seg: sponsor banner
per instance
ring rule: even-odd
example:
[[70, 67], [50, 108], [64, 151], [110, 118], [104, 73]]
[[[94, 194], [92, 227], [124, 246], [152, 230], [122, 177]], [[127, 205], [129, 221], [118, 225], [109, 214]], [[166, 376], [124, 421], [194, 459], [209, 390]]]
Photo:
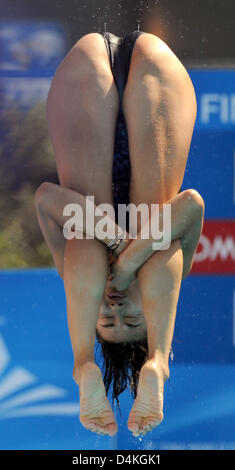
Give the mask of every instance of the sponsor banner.
[[235, 274], [235, 220], [206, 220], [204, 223], [203, 230], [194, 259], [193, 267], [191, 272], [194, 273], [231, 274]]
[[194, 86], [196, 94], [198, 107], [197, 118], [195, 128], [197, 130], [219, 130], [219, 131], [235, 129], [235, 70], [218, 69], [202, 70], [189, 70], [188, 71]]

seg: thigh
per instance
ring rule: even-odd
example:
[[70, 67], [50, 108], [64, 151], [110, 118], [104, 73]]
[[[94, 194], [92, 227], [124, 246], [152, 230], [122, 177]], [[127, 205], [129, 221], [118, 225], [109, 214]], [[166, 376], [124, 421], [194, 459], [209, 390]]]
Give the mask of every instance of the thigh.
[[91, 33], [81, 38], [68, 53], [55, 72], [48, 95], [47, 106], [47, 115], [50, 135], [55, 155], [58, 174], [61, 185], [85, 194], [95, 195], [95, 203], [112, 202], [112, 171], [115, 128], [119, 105], [119, 97], [110, 67], [106, 48], [102, 37], [96, 33]]
[[128, 134], [131, 168], [130, 201], [136, 204], [143, 202], [151, 204], [164, 202], [175, 196], [180, 190], [184, 175], [196, 116], [196, 99], [193, 86], [187, 71], [179, 60], [166, 44], [154, 35], [146, 33], [138, 38], [134, 46], [128, 78], [123, 97], [123, 109], [128, 130]]

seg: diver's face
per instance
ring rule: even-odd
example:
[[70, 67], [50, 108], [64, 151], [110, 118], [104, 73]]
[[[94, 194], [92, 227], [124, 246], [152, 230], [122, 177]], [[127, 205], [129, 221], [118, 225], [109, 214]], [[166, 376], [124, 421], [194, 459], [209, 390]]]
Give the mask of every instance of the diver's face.
[[143, 311], [139, 284], [137, 279], [135, 279], [127, 290], [119, 292], [106, 286], [103, 303], [100, 309], [97, 324], [97, 330], [100, 335], [105, 341], [117, 343], [122, 342], [129, 342], [141, 340], [146, 336], [147, 332]]

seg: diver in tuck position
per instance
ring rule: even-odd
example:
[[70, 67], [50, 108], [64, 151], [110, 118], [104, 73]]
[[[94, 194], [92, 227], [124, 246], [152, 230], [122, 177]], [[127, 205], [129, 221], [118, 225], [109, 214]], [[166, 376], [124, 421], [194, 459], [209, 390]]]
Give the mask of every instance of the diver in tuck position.
[[[69, 330], [74, 357], [73, 377], [80, 388], [80, 421], [86, 428], [101, 434], [114, 435], [117, 431], [117, 423], [106, 395], [112, 383], [114, 400], [129, 385], [135, 400], [128, 419], [128, 429], [136, 436], [144, 434], [159, 425], [163, 418], [163, 400], [164, 384], [169, 375], [169, 359], [181, 282], [189, 273], [202, 229], [205, 202], [194, 188], [181, 191], [196, 115], [197, 104], [193, 85], [185, 68], [169, 47], [159, 38], [152, 34], [134, 31], [120, 38], [110, 33], [90, 33], [78, 40], [57, 68], [48, 94], [47, 113], [50, 134], [55, 156], [60, 185], [44, 182], [36, 192], [36, 208], [41, 230], [50, 249], [57, 269], [64, 282]], [[159, 204], [161, 218], [163, 202], [171, 205], [171, 243], [169, 249], [153, 250], [151, 237], [147, 239], [140, 238], [140, 220], [136, 239], [127, 236], [119, 237], [120, 229], [116, 218], [115, 236], [65, 239], [63, 228], [66, 220], [62, 211], [67, 204], [75, 203], [84, 208], [86, 195], [94, 195], [94, 207], [102, 203], [110, 203], [117, 213], [118, 204]], [[104, 378], [94, 359], [94, 347], [96, 338], [101, 345], [105, 367]], [[95, 224], [102, 218], [96, 215]]]

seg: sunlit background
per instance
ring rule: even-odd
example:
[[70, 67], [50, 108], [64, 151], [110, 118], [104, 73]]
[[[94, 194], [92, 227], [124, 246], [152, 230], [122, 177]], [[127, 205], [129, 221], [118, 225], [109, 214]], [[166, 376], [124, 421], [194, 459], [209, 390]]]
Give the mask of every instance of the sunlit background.
[[[235, 48], [234, 27], [235, 5], [233, 0], [157, 0], [153, 1], [61, 0], [0, 0], [0, 420], [0, 449], [235, 449], [235, 176]], [[65, 298], [62, 282], [53, 267], [52, 260], [37, 223], [34, 205], [34, 193], [42, 181], [58, 182], [45, 113], [46, 98], [53, 75], [58, 65], [75, 42], [87, 33], [106, 30], [120, 36], [137, 29], [155, 34], [165, 41], [185, 65], [194, 84], [198, 105], [198, 113], [182, 189], [191, 187], [197, 189], [206, 201], [205, 221], [192, 272], [182, 285], [173, 344], [174, 358], [170, 365], [171, 377], [166, 386], [164, 421], [158, 428], [141, 439], [133, 438], [126, 428], [126, 421], [131, 404], [128, 393], [124, 393], [121, 400], [122, 416], [119, 420], [119, 432], [114, 438], [96, 437], [81, 426], [78, 418], [79, 412], [78, 391], [72, 379], [73, 360], [67, 326]], [[100, 363], [99, 349], [96, 362]]]

